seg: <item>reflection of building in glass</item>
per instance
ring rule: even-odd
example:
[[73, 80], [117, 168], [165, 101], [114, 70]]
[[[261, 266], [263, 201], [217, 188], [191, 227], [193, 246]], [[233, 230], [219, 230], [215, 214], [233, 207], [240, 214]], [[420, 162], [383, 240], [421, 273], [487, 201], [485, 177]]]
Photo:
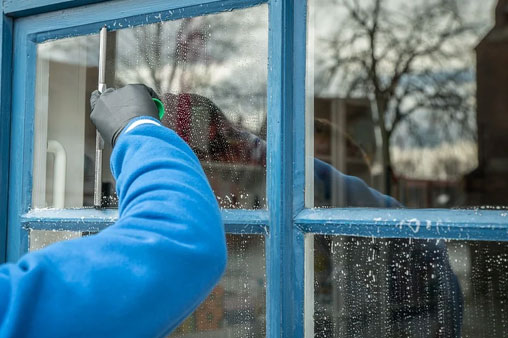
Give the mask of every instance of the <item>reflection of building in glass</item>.
[[[315, 157], [330, 164], [342, 173], [360, 178], [373, 188], [379, 191], [383, 191], [383, 177], [381, 163], [380, 141], [377, 135], [371, 105], [368, 99], [316, 98], [314, 102], [315, 120]], [[460, 205], [464, 199], [460, 178], [462, 173], [468, 171], [468, 166], [464, 165], [472, 155], [474, 148], [469, 145], [442, 145], [435, 149], [400, 149], [396, 147], [391, 147], [394, 169], [391, 178], [391, 195], [407, 207], [446, 207]], [[346, 206], [344, 192], [334, 188], [331, 206]], [[315, 205], [319, 207], [321, 202], [316, 195]], [[422, 165], [422, 158], [427, 159]]]
[[499, 0], [496, 8], [495, 25], [492, 29], [481, 41], [476, 48], [477, 66], [477, 113], [478, 135], [478, 158], [479, 164], [476, 170], [466, 177], [468, 200], [468, 205], [507, 205], [506, 192], [508, 188], [508, 141], [508, 30], [508, 0]]
[[[470, 142], [458, 142], [454, 144], [442, 144], [437, 147], [415, 147], [406, 149], [391, 145], [394, 170], [391, 180], [391, 195], [407, 207], [418, 208], [431, 208], [480, 206], [487, 205], [506, 205], [506, 196], [505, 192], [508, 188], [508, 150], [499, 144], [508, 144], [506, 113], [508, 109], [507, 91], [508, 79], [508, 19], [504, 19], [505, 25], [498, 24], [477, 47], [478, 61], [478, 110], [477, 114], [478, 128], [478, 146]], [[358, 177], [377, 190], [382, 191], [382, 176], [380, 168], [379, 147], [376, 142], [376, 130], [369, 100], [364, 99], [316, 98], [314, 102], [315, 118], [315, 157], [330, 164], [343, 173]], [[334, 191], [333, 206], [344, 206], [339, 191]], [[476, 162], [470, 160], [478, 155], [478, 168]]]
[[356, 176], [362, 178], [367, 184], [372, 185], [373, 179], [372, 166], [376, 160], [376, 142], [369, 100], [362, 99], [336, 99], [316, 98], [314, 102], [315, 120], [315, 156], [321, 160], [330, 164], [343, 173]]

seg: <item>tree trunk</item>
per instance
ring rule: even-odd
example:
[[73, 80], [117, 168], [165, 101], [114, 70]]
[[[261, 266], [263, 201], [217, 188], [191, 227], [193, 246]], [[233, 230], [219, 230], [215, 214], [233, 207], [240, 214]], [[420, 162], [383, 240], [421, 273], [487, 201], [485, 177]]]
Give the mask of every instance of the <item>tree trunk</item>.
[[390, 144], [390, 137], [385, 123], [387, 106], [384, 99], [380, 97], [382, 95], [376, 95], [376, 103], [378, 111], [378, 116], [377, 127], [379, 128], [381, 136], [381, 149], [382, 173], [382, 192], [387, 195], [390, 195], [392, 191], [391, 186], [391, 178], [392, 172], [391, 167]]
[[392, 191], [392, 182], [391, 178], [392, 174], [391, 158], [390, 153], [390, 141], [389, 136], [385, 127], [382, 131], [382, 153], [383, 177], [384, 193], [387, 195], [391, 195]]

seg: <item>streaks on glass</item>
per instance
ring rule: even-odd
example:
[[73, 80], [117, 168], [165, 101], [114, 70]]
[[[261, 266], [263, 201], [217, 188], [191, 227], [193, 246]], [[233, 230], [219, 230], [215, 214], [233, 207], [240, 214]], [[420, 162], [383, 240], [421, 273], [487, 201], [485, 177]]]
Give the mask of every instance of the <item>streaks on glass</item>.
[[256, 235], [227, 235], [228, 253], [228, 263], [225, 275], [209, 297], [199, 306], [197, 310], [180, 325], [170, 337], [225, 337], [252, 338], [265, 337], [265, 318], [266, 314], [265, 295], [265, 286], [266, 282], [265, 271], [264, 236]]
[[508, 333], [508, 291], [508, 248], [507, 243], [401, 239], [383, 239], [330, 236], [315, 236], [314, 266], [315, 294], [315, 337], [391, 337], [420, 337], [424, 338], [439, 337], [505, 337]]
[[200, 160], [221, 206], [225, 208], [237, 208], [256, 209], [265, 207], [265, 185], [266, 167], [264, 140], [266, 130], [267, 38], [268, 34], [266, 5], [246, 9], [205, 16], [158, 23], [115, 32], [116, 50], [107, 67], [114, 77], [115, 87], [130, 83], [144, 83], [158, 91], [167, 112], [162, 119], [163, 124], [173, 129], [189, 144]]

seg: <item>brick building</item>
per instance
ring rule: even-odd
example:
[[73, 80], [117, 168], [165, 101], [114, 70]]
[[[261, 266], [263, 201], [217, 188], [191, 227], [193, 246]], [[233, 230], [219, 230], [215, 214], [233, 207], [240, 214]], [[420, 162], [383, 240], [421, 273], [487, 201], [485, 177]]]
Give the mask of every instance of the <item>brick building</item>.
[[495, 25], [491, 30], [481, 41], [476, 48], [477, 66], [477, 114], [478, 136], [478, 168], [466, 177], [466, 183], [469, 205], [485, 205], [487, 196], [489, 205], [506, 205], [506, 191], [508, 187], [508, 140], [508, 125], [508, 0], [499, 0], [496, 8]]

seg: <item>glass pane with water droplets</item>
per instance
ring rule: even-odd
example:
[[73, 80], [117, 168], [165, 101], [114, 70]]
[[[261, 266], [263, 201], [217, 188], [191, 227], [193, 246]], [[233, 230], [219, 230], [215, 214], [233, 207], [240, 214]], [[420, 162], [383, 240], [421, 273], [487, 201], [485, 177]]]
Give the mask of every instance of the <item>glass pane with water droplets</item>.
[[[130, 83], [142, 83], [153, 88], [159, 95], [165, 109], [161, 122], [175, 131], [189, 144], [200, 160], [221, 207], [230, 208], [258, 209], [266, 207], [266, 101], [268, 30], [268, 14], [267, 5], [203, 16], [130, 27], [125, 21], [112, 23], [115, 30], [108, 33], [106, 73], [107, 87], [120, 87]], [[46, 42], [38, 45], [35, 120], [33, 208], [63, 208], [93, 206], [95, 145], [95, 129], [89, 119], [90, 107], [88, 101], [91, 92], [97, 88], [99, 42], [97, 36], [64, 39]], [[118, 203], [115, 191], [115, 183], [109, 168], [110, 146], [106, 144], [103, 154], [102, 207], [117, 207]], [[146, 16], [147, 22], [163, 18], [160, 14]]]
[[383, 239], [316, 235], [314, 255], [314, 331], [316, 337], [408, 338], [459, 337], [482, 338], [501, 338], [508, 336], [508, 243], [489, 242], [401, 239]]
[[[256, 338], [265, 337], [266, 315], [266, 308], [265, 301], [266, 297], [265, 250], [265, 237], [261, 235], [227, 235], [228, 261], [224, 276], [208, 297], [170, 336], [179, 338], [218, 337]], [[90, 233], [67, 231], [59, 231], [29, 230], [29, 241], [30, 251], [39, 250], [55, 242], [79, 238], [85, 235], [94, 235]]]

